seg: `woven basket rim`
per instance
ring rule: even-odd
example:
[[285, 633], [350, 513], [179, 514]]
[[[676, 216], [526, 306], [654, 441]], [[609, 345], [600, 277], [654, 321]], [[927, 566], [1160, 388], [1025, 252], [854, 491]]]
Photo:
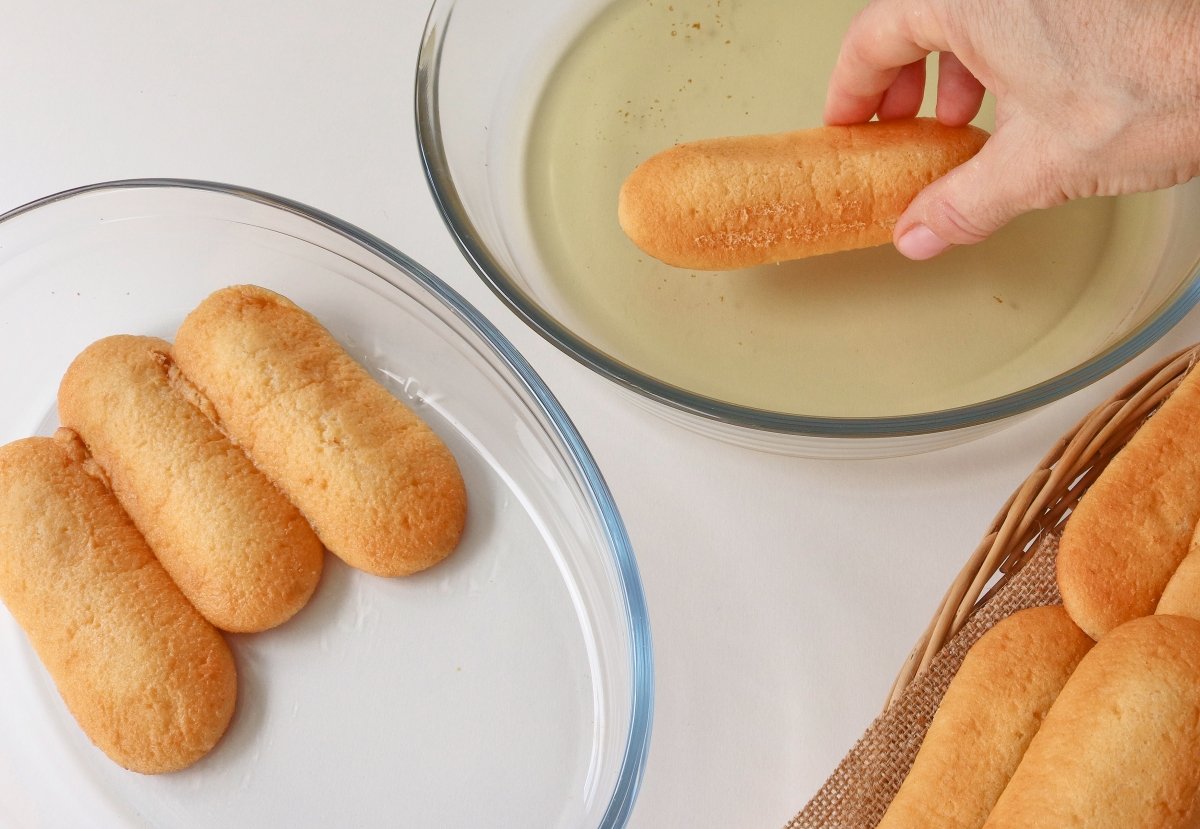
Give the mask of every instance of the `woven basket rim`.
[[1131, 439], [1138, 429], [1179, 384], [1200, 357], [1200, 343], [1166, 357], [1144, 371], [1087, 414], [1050, 449], [1002, 507], [966, 563], [947, 590], [934, 615], [901, 668], [888, 696], [887, 705], [891, 705], [984, 603], [1025, 564], [1043, 534], [1055, 531], [1065, 522], [1072, 509], [1115, 454]]

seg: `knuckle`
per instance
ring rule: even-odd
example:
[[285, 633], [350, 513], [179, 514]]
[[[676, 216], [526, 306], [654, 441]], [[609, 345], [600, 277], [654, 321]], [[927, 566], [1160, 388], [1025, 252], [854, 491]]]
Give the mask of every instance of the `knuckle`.
[[958, 244], [979, 242], [990, 235], [995, 225], [981, 221], [963, 212], [959, 207], [949, 200], [943, 200], [940, 204], [937, 211], [939, 221], [934, 231], [947, 240]]

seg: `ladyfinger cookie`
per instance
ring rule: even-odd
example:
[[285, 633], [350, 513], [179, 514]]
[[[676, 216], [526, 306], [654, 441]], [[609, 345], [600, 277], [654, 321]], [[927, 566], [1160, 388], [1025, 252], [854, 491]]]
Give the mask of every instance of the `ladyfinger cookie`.
[[1193, 536], [1188, 553], [1168, 582], [1155, 610], [1156, 614], [1184, 616], [1200, 620], [1200, 536]]
[[831, 126], [786, 133], [712, 139], [681, 144], [647, 159], [625, 180], [619, 195], [618, 220], [625, 233], [644, 252], [673, 266], [702, 270], [727, 270], [888, 243], [898, 217], [922, 188], [975, 155], [989, 136], [975, 126], [948, 127], [932, 119], [912, 119], [847, 126]]
[[222, 736], [234, 711], [237, 690], [234, 660], [223, 638], [184, 597], [104, 483], [85, 468], [84, 450], [72, 433], [62, 429], [54, 438], [30, 438], [0, 447], [0, 598], [25, 632], [74, 717], [93, 742], [113, 760], [128, 769], [148, 774], [180, 770], [204, 756]]
[[188, 315], [178, 332], [172, 353], [179, 367], [211, 403], [224, 428], [306, 516], [327, 548], [353, 566], [383, 576], [406, 575], [426, 568], [445, 558], [457, 544], [465, 523], [466, 497], [462, 476], [450, 451], [421, 419], [373, 379], [312, 316], [278, 294], [253, 286], [236, 286], [216, 292]]
[[1097, 639], [1124, 621], [1154, 613], [1166, 585], [1186, 555], [1200, 515], [1200, 372], [1192, 371], [1109, 464], [1080, 500], [1064, 527], [1057, 559], [1057, 581], [1066, 609], [1085, 632]]
[[1112, 630], [1084, 657], [1056, 700], [985, 825], [985, 829], [1058, 829], [1077, 826], [1092, 829], [1191, 829], [1200, 819], [1197, 796], [1200, 791], [1200, 622], [1175, 616], [1149, 616], [1130, 621]]
[[1044, 717], [1071, 674], [1094, 642], [1071, 621], [1061, 606], [1024, 609], [997, 624], [971, 647], [945, 694], [929, 728], [911, 770], [877, 829], [979, 829], [1013, 774]]
[[324, 549], [304, 517], [195, 404], [204, 406], [170, 360], [170, 343], [151, 337], [113, 336], [93, 344], [75, 359], [60, 384], [58, 407], [61, 423], [77, 432], [108, 479], [114, 493], [185, 596], [217, 627], [234, 632], [254, 632], [274, 627], [292, 617], [310, 598], [321, 575]]

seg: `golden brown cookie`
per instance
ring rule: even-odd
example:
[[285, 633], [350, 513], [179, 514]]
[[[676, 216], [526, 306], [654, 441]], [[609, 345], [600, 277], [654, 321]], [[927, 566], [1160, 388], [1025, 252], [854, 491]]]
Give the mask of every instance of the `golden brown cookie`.
[[625, 181], [619, 195], [618, 219], [627, 236], [646, 253], [673, 266], [703, 270], [727, 270], [889, 243], [897, 219], [921, 189], [977, 153], [989, 135], [976, 127], [950, 127], [928, 118], [845, 126], [830, 126], [787, 133], [711, 139], [677, 145], [644, 161]]
[[972, 646], [946, 692], [909, 773], [877, 829], [979, 829], [1009, 781], [1046, 714], [1076, 666], [1094, 642], [1073, 623], [1061, 607], [1041, 607], [1020, 611], [997, 624]]
[[466, 495], [460, 471], [448, 448], [417, 415], [374, 380], [314, 317], [280, 295], [251, 285], [218, 290], [187, 316], [177, 335], [172, 355], [183, 372], [212, 404], [224, 429], [303, 512], [327, 547], [352, 566], [383, 576], [406, 575], [426, 568], [445, 558], [457, 545], [465, 523]]
[[181, 590], [211, 623], [230, 632], [254, 632], [274, 627], [292, 617], [310, 599], [321, 574], [324, 551], [319, 539], [300, 513], [190, 399], [202, 405], [171, 361], [169, 343], [152, 337], [112, 336], [93, 344], [74, 360], [60, 385], [58, 407], [61, 422], [78, 433], [108, 479], [114, 493]]
[[1086, 827], [1090, 829], [1190, 829], [1198, 824], [1197, 796], [1200, 791], [1200, 622], [1175, 616], [1150, 616], [1127, 622], [1104, 636], [1080, 663], [1058, 697], [985, 825], [986, 829], [1059, 829], [1063, 827]]
[[148, 774], [180, 770], [204, 756], [222, 736], [234, 711], [237, 689], [234, 660], [223, 638], [183, 596], [104, 483], [84, 470], [82, 446], [64, 429], [55, 438], [30, 438], [0, 447], [0, 598], [26, 633], [74, 717], [93, 742], [113, 760], [128, 769]]
[[1184, 616], [1200, 620], [1200, 536], [1193, 536], [1189, 552], [1171, 577], [1163, 591], [1155, 612], [1159, 614]]
[[1200, 516], [1200, 372], [1191, 371], [1158, 410], [1111, 461], [1076, 506], [1063, 531], [1057, 559], [1057, 580], [1066, 608], [1077, 624], [1095, 639], [1125, 621], [1154, 613], [1164, 588], [1186, 555]]

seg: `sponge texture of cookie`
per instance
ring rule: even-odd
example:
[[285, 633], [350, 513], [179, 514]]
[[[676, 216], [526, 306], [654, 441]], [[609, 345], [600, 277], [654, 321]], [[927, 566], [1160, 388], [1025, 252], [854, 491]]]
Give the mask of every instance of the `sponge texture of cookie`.
[[426, 568], [445, 558], [457, 545], [465, 524], [466, 496], [462, 475], [450, 451], [428, 425], [372, 378], [312, 316], [278, 294], [254, 286], [237, 286], [217, 291], [189, 314], [180, 328], [172, 352], [178, 366], [212, 404], [222, 426], [306, 516], [327, 548], [353, 566], [381, 576], [403, 576]]
[[1196, 795], [1200, 794], [1200, 622], [1175, 616], [1149, 616], [1128, 622], [1104, 636], [1081, 662], [1058, 697], [985, 825], [986, 829], [1030, 829], [1038, 827], [1087, 827], [1091, 829], [1191, 829], [1200, 817]]
[[618, 219], [627, 236], [644, 252], [673, 266], [702, 270], [727, 270], [889, 243], [897, 219], [920, 190], [979, 151], [989, 134], [973, 126], [949, 127], [931, 119], [912, 119], [847, 126], [830, 126], [787, 133], [702, 140], [678, 145], [643, 161], [625, 181], [619, 194]]
[[882, 829], [979, 829], [1013, 774], [1047, 712], [1075, 668], [1093, 644], [1060, 607], [1040, 607], [1019, 611], [995, 626], [972, 646], [947, 690], [926, 735], [911, 770], [878, 827]]
[[1168, 582], [1187, 554], [1191, 539], [1200, 517], [1200, 372], [1192, 371], [1116, 456], [1083, 496], [1064, 527], [1057, 560], [1057, 579], [1065, 607], [1077, 624], [1095, 639], [1125, 621], [1153, 613]]
[[170, 360], [170, 344], [155, 338], [122, 335], [106, 338], [88, 347], [70, 366], [60, 386], [58, 404], [61, 423], [77, 432], [107, 477], [113, 491], [175, 582], [203, 615], [217, 627], [233, 632], [255, 632], [273, 627], [292, 617], [311, 597], [322, 571], [324, 548], [304, 517], [194, 403], [202, 405]]
[[145, 774], [181, 770], [207, 753], [222, 736], [234, 711], [237, 689], [235, 665], [227, 643], [184, 597], [104, 483], [89, 473], [79, 459], [83, 451], [74, 436], [62, 429], [56, 438], [30, 438], [0, 447], [0, 597], [27, 635], [74, 717], [93, 742], [119, 765]]

